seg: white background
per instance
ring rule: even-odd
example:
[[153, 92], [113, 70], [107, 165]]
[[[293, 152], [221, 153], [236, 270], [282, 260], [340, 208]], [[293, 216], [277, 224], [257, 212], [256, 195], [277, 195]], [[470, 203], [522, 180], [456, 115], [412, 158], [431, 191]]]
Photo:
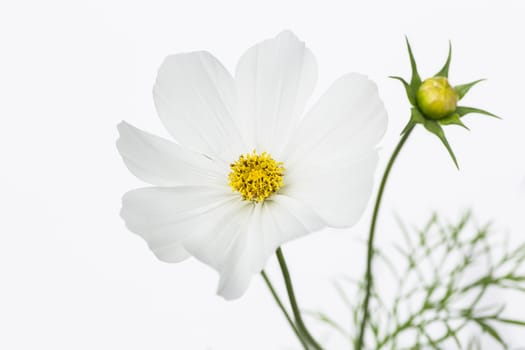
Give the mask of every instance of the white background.
[[[502, 121], [474, 115], [465, 118], [472, 131], [450, 126], [446, 131], [462, 167], [459, 173], [436, 138], [420, 129], [411, 137], [396, 166], [387, 192], [378, 233], [378, 243], [394, 241], [393, 212], [399, 213], [408, 223], [422, 224], [434, 208], [452, 219], [471, 206], [480, 222], [492, 219], [502, 231], [510, 231], [516, 241], [525, 241], [525, 112], [525, 21], [525, 8], [517, 1], [343, 1], [339, 2], [279, 1], [1, 1], [0, 9], [0, 349], [224, 349], [297, 349], [296, 341], [257, 275], [245, 296], [236, 302], [226, 302], [214, 295], [218, 276], [209, 268], [193, 260], [175, 266], [157, 261], [140, 238], [128, 232], [118, 215], [122, 193], [144, 185], [128, 173], [115, 148], [116, 124], [123, 119], [148, 131], [167, 136], [156, 115], [151, 92], [157, 68], [167, 54], [204, 49], [214, 53], [231, 71], [246, 48], [285, 29], [292, 29], [317, 55], [320, 77], [314, 100], [339, 76], [350, 71], [366, 73], [377, 82], [391, 119], [383, 144], [381, 170], [407, 120], [409, 107], [400, 84], [385, 77], [389, 75], [410, 75], [403, 35], [409, 35], [423, 76], [431, 75], [443, 65], [449, 38], [455, 48], [450, 73], [452, 83], [463, 83], [483, 77], [489, 79], [471, 91], [464, 103], [486, 109], [504, 117]], [[359, 278], [364, 266], [363, 240], [370, 217], [370, 209], [353, 229], [318, 233], [284, 246], [302, 306], [322, 309], [334, 314], [346, 314], [340, 302], [330, 298], [330, 279], [343, 273]], [[513, 300], [511, 313], [520, 317], [525, 311], [525, 298]], [[516, 344], [520, 344], [520, 330], [507, 329], [503, 332]], [[267, 269], [276, 281], [279, 277], [273, 258]]]

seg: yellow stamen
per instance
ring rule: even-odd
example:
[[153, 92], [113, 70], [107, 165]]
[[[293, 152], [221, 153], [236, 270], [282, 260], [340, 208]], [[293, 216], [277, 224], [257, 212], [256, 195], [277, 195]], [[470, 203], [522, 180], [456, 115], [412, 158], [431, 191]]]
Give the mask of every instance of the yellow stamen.
[[229, 184], [233, 191], [239, 192], [244, 200], [248, 200], [257, 202], [261, 202], [279, 190], [283, 185], [284, 168], [282, 162], [276, 162], [266, 151], [258, 155], [255, 150], [253, 152], [240, 156], [238, 160], [230, 165], [231, 171], [228, 176]]

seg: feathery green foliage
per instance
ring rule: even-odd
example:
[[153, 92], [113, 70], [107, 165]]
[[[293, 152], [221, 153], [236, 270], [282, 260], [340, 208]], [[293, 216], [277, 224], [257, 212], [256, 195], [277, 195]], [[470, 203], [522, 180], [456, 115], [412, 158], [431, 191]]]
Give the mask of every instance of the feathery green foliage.
[[[506, 240], [498, 238], [490, 225], [476, 227], [470, 213], [466, 213], [456, 224], [445, 224], [434, 214], [423, 228], [413, 232], [400, 223], [404, 238], [404, 242], [395, 246], [390, 254], [387, 249], [376, 250], [378, 268], [385, 268], [387, 273], [377, 275], [376, 280], [381, 280], [382, 275], [392, 276], [388, 289], [380, 283], [373, 288], [370, 306], [370, 320], [367, 326], [364, 349], [414, 350], [419, 349], [482, 349], [478, 338], [468, 338], [474, 328], [480, 336], [490, 337], [502, 349], [509, 349], [508, 341], [499, 332], [504, 325], [525, 326], [525, 321], [506, 318], [504, 314], [505, 304], [490, 297], [492, 293], [503, 290], [525, 291], [525, 271], [521, 268], [525, 258], [525, 244], [510, 249]], [[337, 292], [352, 313], [352, 326], [348, 330], [324, 314], [313, 314], [316, 318], [331, 327], [351, 342], [355, 342], [357, 335], [353, 333], [360, 323], [360, 313], [364, 292], [364, 281], [353, 281], [353, 285], [357, 291], [357, 296], [348, 296], [348, 285], [336, 284]], [[401, 259], [402, 264], [393, 264]]]

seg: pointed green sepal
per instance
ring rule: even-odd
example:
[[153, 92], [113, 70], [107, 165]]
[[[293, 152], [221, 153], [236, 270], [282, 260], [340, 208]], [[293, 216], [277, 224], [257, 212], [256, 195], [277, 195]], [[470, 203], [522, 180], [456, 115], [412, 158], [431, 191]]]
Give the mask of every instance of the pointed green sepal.
[[458, 96], [458, 100], [461, 100], [467, 93], [472, 87], [480, 82], [484, 81], [486, 79], [480, 79], [469, 83], [455, 86], [454, 88]]
[[474, 113], [481, 114], [493, 117], [498, 119], [502, 119], [502, 118], [496, 115], [484, 110], [472, 107], [460, 106], [459, 105], [456, 109], [456, 113], [461, 117], [465, 116], [467, 114]]
[[451, 148], [446, 138], [443, 130], [439, 123], [437, 121], [429, 120], [425, 120], [425, 121], [424, 125], [427, 130], [437, 136], [441, 141], [446, 148], [454, 163], [458, 170], [459, 170], [459, 166], [456, 158], [454, 153]]
[[414, 106], [416, 105], [416, 98], [413, 91], [411, 87], [402, 77], [394, 76], [389, 76], [389, 78], [394, 79], [400, 81], [403, 85], [406, 91], [406, 93], [410, 103]]
[[444, 125], [457, 125], [462, 127], [468, 130], [471, 130], [462, 122], [458, 113], [454, 113], [452, 114], [439, 120], [438, 121], [439, 124]]
[[409, 55], [412, 73], [411, 79], [410, 86], [412, 89], [414, 96], [416, 95], [418, 89], [421, 84], [421, 79], [417, 69], [417, 67], [410, 44], [407, 37], [405, 36], [408, 51]]
[[401, 133], [401, 135], [405, 134], [406, 132], [412, 128], [417, 124], [424, 124], [426, 119], [425, 118], [421, 113], [417, 107], [413, 107], [412, 109], [411, 107], [411, 116], [409, 121], [403, 129]]
[[449, 40], [449, 49], [447, 59], [444, 65], [440, 71], [434, 75], [435, 77], [439, 76], [448, 78], [449, 68], [451, 60], [451, 52], [452, 50], [451, 43]]
[[409, 122], [406, 124], [401, 133], [401, 135], [405, 134], [406, 132], [412, 128], [417, 124], [424, 124], [425, 122], [425, 118], [421, 113], [417, 107], [412, 107], [411, 110], [411, 114]]
[[411, 120], [415, 122], [415, 123], [419, 123], [424, 124], [426, 120], [426, 119], [423, 114], [422, 114], [418, 108], [415, 107], [411, 109]]

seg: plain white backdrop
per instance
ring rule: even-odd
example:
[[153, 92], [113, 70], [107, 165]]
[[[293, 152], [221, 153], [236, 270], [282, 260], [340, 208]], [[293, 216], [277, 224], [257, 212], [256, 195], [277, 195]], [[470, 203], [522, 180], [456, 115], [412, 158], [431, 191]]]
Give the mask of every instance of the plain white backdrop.
[[[118, 214], [121, 196], [128, 190], [144, 185], [127, 171], [116, 150], [117, 124], [123, 119], [153, 133], [168, 136], [156, 115], [151, 92], [157, 68], [167, 54], [203, 49], [212, 52], [231, 72], [246, 47], [289, 28], [310, 46], [319, 63], [319, 81], [313, 101], [340, 75], [352, 71], [369, 74], [377, 83], [389, 114], [389, 128], [382, 145], [381, 171], [408, 116], [409, 107], [400, 84], [386, 77], [390, 75], [410, 75], [403, 35], [409, 36], [423, 76], [434, 74], [444, 62], [449, 38], [454, 46], [450, 78], [455, 85], [483, 77], [489, 79], [472, 90], [464, 103], [491, 111], [505, 118], [501, 121], [476, 115], [465, 117], [471, 131], [448, 126], [447, 132], [462, 169], [458, 172], [437, 139], [420, 129], [412, 136], [395, 167], [385, 199], [377, 236], [380, 244], [396, 241], [393, 213], [399, 213], [409, 224], [422, 224], [433, 209], [452, 219], [471, 206], [480, 222], [492, 220], [502, 232], [511, 232], [514, 241], [525, 241], [525, 48], [525, 8], [520, 1], [259, 1], [1, 1], [0, 8], [0, 349], [140, 349], [171, 350], [294, 349], [296, 342], [261, 280], [256, 276], [244, 298], [228, 303], [215, 295], [217, 274], [194, 259], [174, 266], [157, 261], [141, 239], [127, 231]], [[323, 231], [284, 246], [301, 303], [306, 308], [319, 308], [344, 320], [347, 312], [333, 297], [330, 280], [344, 273], [358, 278], [363, 271], [365, 252], [362, 244], [370, 217], [370, 207], [358, 225], [351, 229]], [[503, 332], [517, 345], [525, 345], [524, 331], [508, 328]], [[514, 317], [525, 314], [525, 298], [509, 300]], [[279, 280], [274, 260], [267, 266], [270, 275]]]

